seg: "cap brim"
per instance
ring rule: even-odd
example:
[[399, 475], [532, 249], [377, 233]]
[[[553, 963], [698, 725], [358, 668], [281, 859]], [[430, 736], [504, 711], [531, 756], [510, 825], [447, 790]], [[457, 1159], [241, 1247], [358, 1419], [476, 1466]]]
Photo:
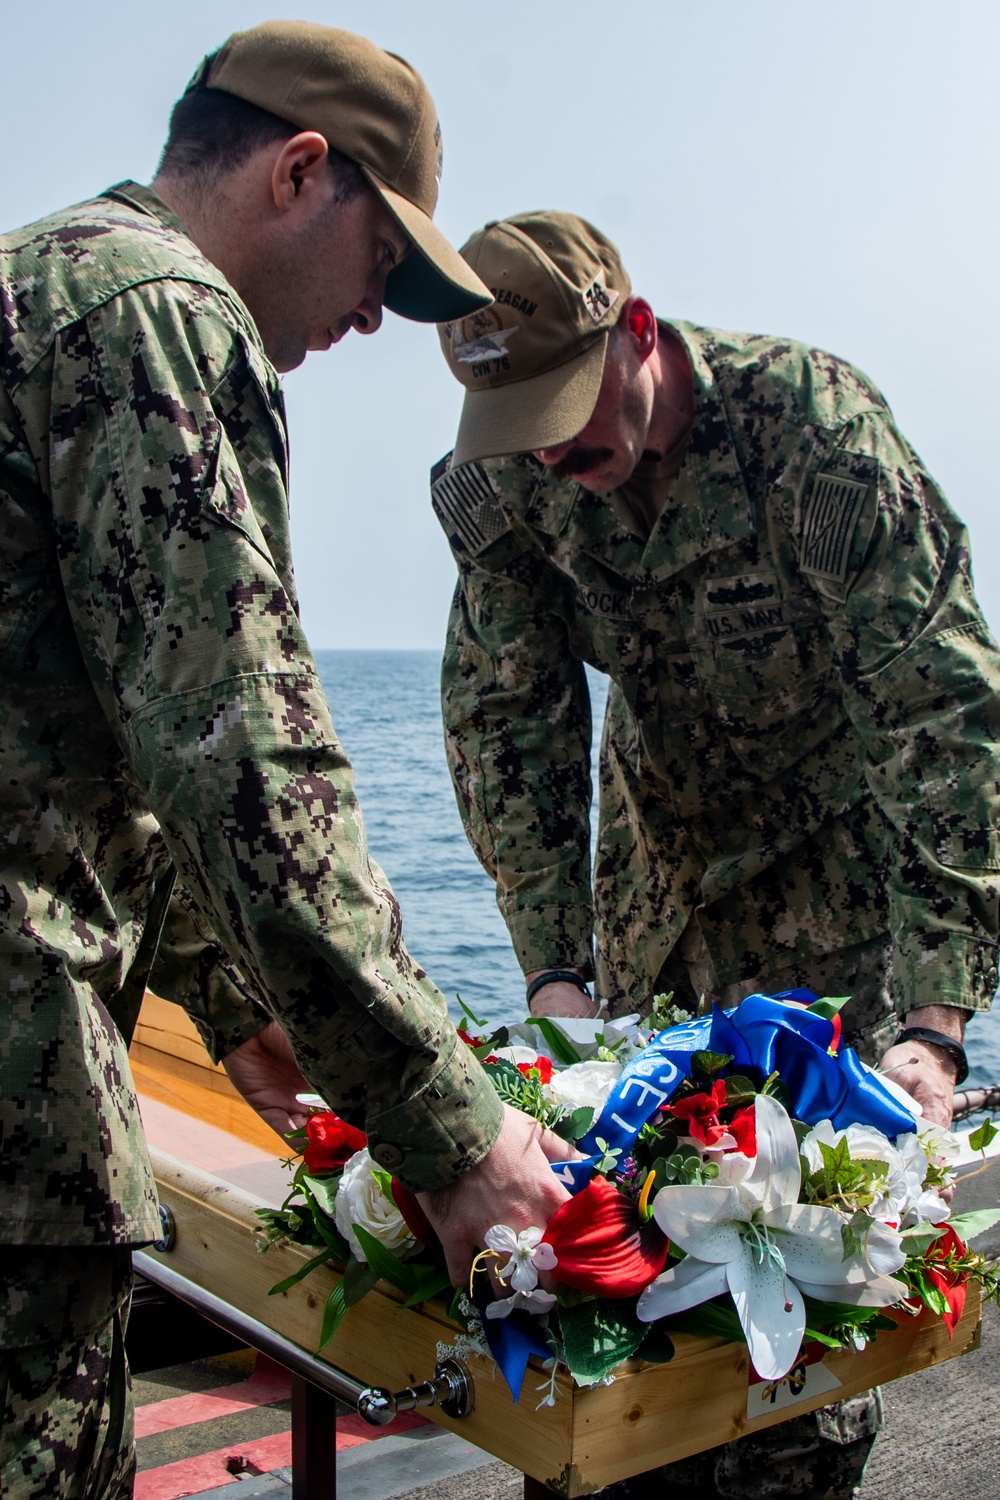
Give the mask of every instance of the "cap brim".
[[389, 273], [383, 304], [401, 317], [423, 322], [445, 322], [463, 318], [488, 305], [494, 300], [491, 292], [421, 209], [386, 184], [369, 169], [362, 167], [366, 177], [409, 238], [412, 248], [402, 262]]
[[574, 438], [587, 424], [593, 412], [601, 385], [609, 335], [607, 330], [582, 353], [552, 370], [518, 382], [466, 393], [452, 460], [452, 467], [471, 460], [525, 452], [556, 446]]

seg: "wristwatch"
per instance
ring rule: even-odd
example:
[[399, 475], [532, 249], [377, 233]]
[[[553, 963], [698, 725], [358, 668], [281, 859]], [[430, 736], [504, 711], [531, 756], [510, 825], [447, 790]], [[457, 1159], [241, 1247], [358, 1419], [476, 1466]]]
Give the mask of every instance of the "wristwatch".
[[897, 1035], [893, 1045], [897, 1045], [906, 1041], [920, 1041], [934, 1046], [945, 1052], [955, 1063], [957, 1071], [955, 1082], [956, 1086], [962, 1084], [969, 1075], [969, 1067], [966, 1052], [961, 1042], [948, 1035], [929, 1028], [915, 1026], [902, 1029]]

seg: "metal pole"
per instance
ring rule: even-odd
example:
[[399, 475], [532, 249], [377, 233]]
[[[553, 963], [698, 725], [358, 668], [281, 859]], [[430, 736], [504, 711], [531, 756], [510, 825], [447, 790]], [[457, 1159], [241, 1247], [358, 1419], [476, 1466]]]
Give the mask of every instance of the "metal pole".
[[336, 1500], [337, 1486], [336, 1457], [336, 1400], [299, 1375], [292, 1374], [292, 1500]]
[[164, 1265], [158, 1258], [142, 1251], [134, 1251], [133, 1260], [136, 1271], [155, 1285], [189, 1305], [206, 1318], [284, 1366], [328, 1395], [336, 1397], [356, 1407], [359, 1396], [369, 1388], [340, 1370], [311, 1354], [262, 1323]]

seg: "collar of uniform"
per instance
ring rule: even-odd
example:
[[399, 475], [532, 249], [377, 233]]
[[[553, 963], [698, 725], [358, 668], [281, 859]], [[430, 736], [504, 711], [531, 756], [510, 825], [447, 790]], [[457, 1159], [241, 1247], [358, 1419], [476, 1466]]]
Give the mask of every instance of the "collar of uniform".
[[682, 340], [690, 360], [694, 387], [695, 415], [684, 462], [671, 490], [669, 501], [657, 520], [644, 553], [637, 585], [651, 584], [678, 573], [708, 553], [738, 542], [755, 532], [755, 525], [745, 478], [740, 467], [728, 415], [705, 351], [706, 331], [686, 322], [671, 322], [666, 325]]
[[191, 237], [183, 222], [156, 193], [153, 189], [130, 180], [125, 180], [104, 191], [100, 196], [120, 202], [157, 219], [166, 226], [187, 238]]

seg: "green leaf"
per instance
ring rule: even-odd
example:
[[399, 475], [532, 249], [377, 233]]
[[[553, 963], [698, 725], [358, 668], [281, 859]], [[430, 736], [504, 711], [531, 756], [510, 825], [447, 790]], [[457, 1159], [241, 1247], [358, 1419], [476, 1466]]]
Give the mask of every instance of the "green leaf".
[[342, 1261], [347, 1261], [352, 1253], [347, 1242], [340, 1234], [333, 1223], [324, 1216], [315, 1212], [312, 1217], [312, 1223], [316, 1234], [333, 1253], [335, 1258]]
[[803, 1334], [803, 1342], [815, 1341], [828, 1348], [837, 1349], [842, 1348], [842, 1340], [812, 1328], [806, 1327]]
[[649, 1330], [646, 1336], [642, 1341], [637, 1352], [640, 1357], [647, 1362], [660, 1364], [667, 1363], [674, 1358], [675, 1350], [673, 1342], [660, 1322], [647, 1325]]
[[843, 997], [821, 997], [808, 1006], [808, 1010], [812, 1013], [832, 1020], [849, 1000], [849, 996]]
[[726, 1107], [740, 1107], [751, 1104], [756, 1096], [756, 1088], [752, 1081], [744, 1075], [735, 1074], [725, 1078], [726, 1096]]
[[708, 1050], [699, 1050], [691, 1054], [692, 1075], [699, 1078], [711, 1080], [734, 1060], [731, 1055], [718, 1053]]
[[944, 1227], [935, 1226], [924, 1223], [919, 1223], [901, 1232], [903, 1247], [907, 1256], [922, 1256], [933, 1243], [945, 1233]]
[[333, 1258], [333, 1253], [328, 1247], [318, 1255], [312, 1258], [292, 1274], [269, 1289], [269, 1295], [279, 1295], [285, 1292], [300, 1281], [315, 1268]]
[[343, 1279], [345, 1302], [348, 1307], [355, 1305], [373, 1288], [379, 1279], [379, 1274], [373, 1267], [352, 1256], [345, 1268]]
[[321, 1326], [320, 1339], [316, 1352], [319, 1353], [333, 1338], [347, 1310], [347, 1305], [344, 1294], [343, 1281], [333, 1288], [325, 1304]]
[[563, 1116], [550, 1127], [561, 1138], [575, 1143], [585, 1134], [593, 1122], [595, 1111], [592, 1107], [582, 1106]]
[[943, 1317], [949, 1310], [949, 1305], [945, 1294], [929, 1282], [922, 1273], [910, 1273], [911, 1279], [925, 1304], [937, 1315]]
[[625, 1359], [634, 1354], [648, 1332], [648, 1326], [637, 1319], [632, 1306], [613, 1299], [598, 1299], [575, 1307], [559, 1309], [559, 1321], [565, 1352], [565, 1360], [575, 1378], [585, 1382], [600, 1380]]
[[460, 995], [456, 993], [456, 1000], [463, 1014], [479, 1028], [488, 1026], [488, 1021], [484, 1018], [477, 1017], [470, 1007], [465, 1004]]
[[354, 1232], [369, 1264], [378, 1277], [387, 1280], [407, 1295], [411, 1295], [417, 1288], [417, 1277], [412, 1267], [400, 1260], [388, 1250], [366, 1230], [360, 1226], [354, 1225]]
[[302, 1182], [302, 1187], [317, 1208], [331, 1220], [335, 1219], [335, 1202], [341, 1178], [339, 1174], [336, 1178], [321, 1178], [305, 1176]]
[[983, 1151], [996, 1138], [998, 1131], [991, 1120], [987, 1119], [969, 1135], [969, 1147], [975, 1151]]
[[953, 1217], [947, 1222], [964, 1242], [985, 1232], [1000, 1220], [1000, 1208], [973, 1210]]
[[557, 1061], [565, 1065], [573, 1065], [582, 1061], [581, 1055], [572, 1043], [548, 1017], [533, 1017], [528, 1019], [527, 1024], [538, 1028]]
[[393, 1201], [392, 1194], [392, 1178], [391, 1173], [374, 1165], [371, 1169], [371, 1175], [377, 1183], [383, 1195], [391, 1201]]
[[466, 1288], [455, 1288], [448, 1304], [447, 1311], [447, 1315], [450, 1320], [457, 1323], [461, 1326], [466, 1326], [466, 1321], [462, 1314], [460, 1304]]
[[452, 1286], [447, 1271], [439, 1268], [427, 1268], [426, 1274], [419, 1274], [417, 1288], [401, 1305], [406, 1308], [414, 1307], [447, 1290]]
[[669, 1332], [683, 1332], [705, 1337], [720, 1337], [736, 1342], [745, 1342], [745, 1337], [735, 1308], [727, 1296], [725, 1303], [707, 1302], [681, 1314], [674, 1315], [662, 1320]]

